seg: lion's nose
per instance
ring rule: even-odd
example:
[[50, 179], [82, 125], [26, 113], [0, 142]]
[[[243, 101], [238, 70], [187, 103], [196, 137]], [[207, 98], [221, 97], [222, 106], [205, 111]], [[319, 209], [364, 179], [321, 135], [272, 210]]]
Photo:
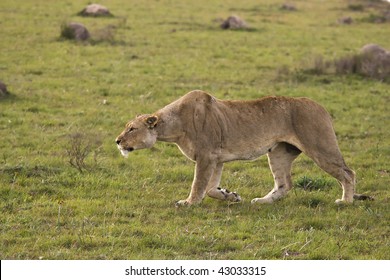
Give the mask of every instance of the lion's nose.
[[119, 145], [121, 141], [122, 140], [116, 139], [116, 144]]

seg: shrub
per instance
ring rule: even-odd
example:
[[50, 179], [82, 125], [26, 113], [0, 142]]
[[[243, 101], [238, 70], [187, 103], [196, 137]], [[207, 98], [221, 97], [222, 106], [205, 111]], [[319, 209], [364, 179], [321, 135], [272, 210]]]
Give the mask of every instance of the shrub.
[[324, 60], [322, 56], [316, 56], [314, 59], [312, 73], [317, 75], [324, 74], [329, 67], [329, 63]]
[[356, 55], [349, 55], [351, 56], [347, 56], [336, 59], [333, 61], [335, 68], [336, 75], [337, 74], [345, 74], [358, 73], [358, 69], [361, 62], [360, 56]]
[[112, 25], [109, 25], [105, 27], [96, 31], [93, 35], [93, 42], [96, 43], [103, 42], [107, 42], [114, 43], [115, 41], [115, 35], [116, 27]]
[[375, 79], [386, 82], [390, 82], [390, 54], [376, 55], [370, 53], [366, 54], [362, 53], [364, 54], [346, 56], [335, 60], [334, 61], [335, 70], [337, 74], [358, 74], [370, 78]]
[[89, 156], [92, 151], [94, 151], [94, 161], [96, 165], [99, 148], [101, 146], [101, 142], [98, 137], [88, 136], [82, 133], [77, 132], [69, 135], [68, 145], [66, 147], [66, 153], [68, 157], [68, 162], [81, 173], [85, 170], [87, 170], [86, 158]]
[[387, 82], [390, 82], [390, 54], [385, 54], [387, 55], [362, 55], [361, 58], [361, 63], [359, 68], [359, 74], [361, 74], [365, 76]]
[[349, 10], [354, 11], [364, 11], [364, 7], [365, 9], [364, 5], [360, 4], [349, 4], [348, 7]]
[[[390, 53], [383, 49], [383, 51], [379, 52], [377, 49], [369, 48], [368, 51], [362, 50], [362, 52], [358, 54], [347, 55], [333, 60], [326, 60], [321, 56], [314, 57], [307, 68], [299, 71], [308, 74], [320, 75], [327, 74], [349, 75], [354, 74], [360, 75], [367, 78], [379, 80], [383, 82], [390, 82]], [[376, 45], [371, 44], [371, 47]], [[378, 48], [382, 49], [379, 45]], [[283, 73], [286, 73], [285, 69]]]

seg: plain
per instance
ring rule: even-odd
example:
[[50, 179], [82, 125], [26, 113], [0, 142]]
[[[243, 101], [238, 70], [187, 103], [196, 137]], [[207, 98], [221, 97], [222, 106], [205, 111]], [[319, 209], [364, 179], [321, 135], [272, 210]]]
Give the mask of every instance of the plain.
[[[223, 1], [210, 0], [186, 1], [163, 0], [139, 1], [112, 0], [100, 2], [111, 10], [113, 17], [87, 18], [76, 16], [87, 1], [2, 0], [0, 4], [0, 23], [2, 35], [0, 42], [0, 80], [7, 84], [11, 95], [0, 100], [0, 219], [1, 259], [389, 259], [389, 219], [390, 93], [389, 84], [357, 75], [316, 74], [309, 70], [318, 55], [331, 59], [358, 52], [364, 44], [373, 43], [390, 48], [389, 23], [378, 23], [368, 20], [387, 4], [380, 1], [344, 1], [296, 0], [296, 11], [280, 9], [284, 1], [265, 0]], [[176, 209], [173, 203], [188, 196], [194, 167], [175, 146], [161, 143], [151, 150], [139, 151], [124, 160], [113, 142], [128, 120], [141, 113], [151, 113], [193, 89], [203, 89], [222, 99], [251, 99], [269, 95], [304, 96], [312, 98], [328, 109], [333, 117], [340, 147], [348, 165], [357, 172], [357, 192], [375, 196], [375, 201], [356, 202], [344, 208], [333, 203], [342, 193], [337, 183], [304, 156], [300, 156], [293, 166], [295, 188], [286, 198], [272, 205], [251, 206], [250, 200], [269, 191], [273, 182], [265, 157], [249, 162], [236, 162], [226, 165], [221, 186], [241, 193], [243, 203], [229, 204], [206, 198], [200, 206]], [[92, 33], [91, 41], [83, 43], [60, 39], [61, 25], [73, 21], [83, 23]], [[234, 14], [242, 17], [250, 27], [245, 30], [222, 30], [220, 21]], [[339, 19], [346, 16], [354, 18], [352, 24], [340, 24]]]

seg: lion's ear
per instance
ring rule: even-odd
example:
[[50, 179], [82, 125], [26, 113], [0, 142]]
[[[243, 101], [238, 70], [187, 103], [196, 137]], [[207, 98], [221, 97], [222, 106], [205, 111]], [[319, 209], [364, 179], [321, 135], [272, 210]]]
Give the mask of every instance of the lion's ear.
[[149, 128], [153, 128], [157, 125], [158, 121], [158, 117], [156, 116], [151, 116], [146, 119], [146, 124], [147, 124]]

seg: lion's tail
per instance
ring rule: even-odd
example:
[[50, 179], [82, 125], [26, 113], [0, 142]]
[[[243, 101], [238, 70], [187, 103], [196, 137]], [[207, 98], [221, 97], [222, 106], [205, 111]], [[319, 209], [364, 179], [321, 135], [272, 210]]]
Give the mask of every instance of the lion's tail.
[[356, 200], [367, 200], [371, 201], [375, 199], [371, 196], [366, 195], [362, 194], [354, 194], [353, 198]]

